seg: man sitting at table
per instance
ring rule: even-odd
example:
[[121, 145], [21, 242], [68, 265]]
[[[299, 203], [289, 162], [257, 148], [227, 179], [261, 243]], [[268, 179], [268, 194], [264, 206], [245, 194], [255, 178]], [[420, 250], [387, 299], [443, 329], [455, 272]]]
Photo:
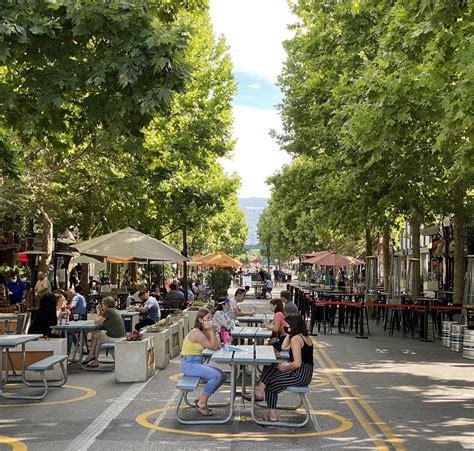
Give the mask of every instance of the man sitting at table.
[[280, 298], [281, 298], [284, 304], [284, 312], [286, 316], [292, 315], [296, 315], [300, 314], [299, 310], [295, 303], [291, 301], [291, 295], [290, 291], [286, 290], [282, 290], [280, 294]]
[[245, 298], [246, 292], [244, 288], [238, 288], [235, 293], [234, 298], [229, 300], [229, 303], [225, 304], [225, 310], [226, 314], [229, 318], [229, 319], [233, 320], [237, 317], [242, 316], [253, 316], [255, 312], [246, 312], [241, 310], [238, 304], [243, 302]]
[[184, 307], [184, 294], [183, 292], [178, 290], [178, 285], [174, 282], [169, 285], [170, 291], [165, 295], [164, 300], [164, 304], [175, 304], [179, 305], [179, 309], [180, 308]]
[[157, 322], [161, 319], [161, 314], [158, 302], [155, 297], [149, 296], [145, 291], [141, 291], [139, 297], [141, 301], [145, 303], [143, 307], [135, 307], [135, 311], [137, 311], [143, 314], [146, 314], [147, 316], [135, 325], [135, 329], [139, 331], [141, 329], [146, 326], [155, 324]]
[[98, 367], [99, 365], [98, 359], [101, 343], [113, 343], [125, 336], [125, 328], [123, 319], [120, 313], [116, 309], [116, 303], [113, 297], [107, 295], [96, 308], [97, 314], [95, 321], [96, 324], [105, 326], [105, 330], [97, 330], [92, 332], [92, 337], [89, 355], [83, 363], [87, 363], [89, 367]]
[[82, 320], [87, 320], [87, 304], [85, 299], [82, 295], [82, 286], [78, 285], [72, 290], [67, 290], [67, 297], [69, 302], [68, 307], [71, 311], [74, 319], [76, 319], [75, 315], [77, 315], [77, 319]]

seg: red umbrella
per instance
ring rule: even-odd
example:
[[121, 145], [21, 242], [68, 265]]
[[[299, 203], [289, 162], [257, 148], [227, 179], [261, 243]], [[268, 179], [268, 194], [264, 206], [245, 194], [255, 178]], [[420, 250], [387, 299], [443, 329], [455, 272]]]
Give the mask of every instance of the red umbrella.
[[261, 260], [257, 258], [256, 258], [249, 263], [251, 263], [256, 265], [257, 264], [261, 263]]
[[339, 254], [335, 252], [328, 252], [308, 259], [304, 262], [324, 266], [356, 266], [363, 263], [362, 262], [352, 257], [347, 257], [343, 255]]
[[331, 251], [323, 250], [325, 251], [321, 251], [313, 253], [308, 254], [304, 254], [304, 258], [301, 261], [301, 263], [313, 263], [313, 261], [315, 258], [319, 258], [323, 256], [325, 256], [331, 254]]

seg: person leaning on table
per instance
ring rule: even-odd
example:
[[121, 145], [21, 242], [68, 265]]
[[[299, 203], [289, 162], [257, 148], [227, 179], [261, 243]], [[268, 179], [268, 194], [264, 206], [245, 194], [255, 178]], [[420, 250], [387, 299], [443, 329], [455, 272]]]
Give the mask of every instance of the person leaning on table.
[[[282, 392], [289, 386], [306, 386], [310, 384], [312, 378], [313, 368], [313, 345], [308, 333], [305, 321], [298, 315], [291, 315], [286, 318], [285, 331], [288, 334], [282, 344], [282, 350], [289, 350], [290, 357], [290, 361], [282, 363], [265, 366], [262, 372], [259, 383], [255, 391], [255, 401], [263, 401], [264, 394], [268, 409], [268, 415], [266, 420], [274, 422], [278, 421], [276, 413], [278, 394]], [[251, 394], [243, 395], [244, 399], [251, 400]]]
[[226, 379], [226, 374], [221, 370], [215, 367], [203, 363], [203, 357], [202, 353], [205, 348], [214, 350], [218, 349], [218, 343], [215, 336], [211, 312], [205, 308], [198, 311], [193, 330], [188, 333], [183, 342], [181, 353], [181, 368], [185, 376], [200, 377], [206, 381], [206, 385], [203, 391], [195, 401], [195, 407], [203, 416], [210, 416], [212, 413], [207, 404], [209, 398], [222, 384]]
[[99, 365], [98, 359], [101, 343], [113, 343], [119, 340], [126, 335], [125, 330], [124, 322], [120, 313], [116, 309], [116, 302], [114, 298], [110, 296], [106, 296], [96, 308], [97, 314], [95, 321], [96, 324], [105, 326], [105, 330], [96, 330], [92, 332], [92, 337], [90, 349], [88, 356], [83, 363], [88, 363], [88, 367], [98, 367]]

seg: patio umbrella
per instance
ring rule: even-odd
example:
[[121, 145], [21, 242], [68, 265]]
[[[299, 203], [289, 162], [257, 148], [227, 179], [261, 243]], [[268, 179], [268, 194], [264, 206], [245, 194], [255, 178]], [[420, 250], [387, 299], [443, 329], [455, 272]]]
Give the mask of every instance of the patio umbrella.
[[352, 257], [347, 257], [343, 255], [333, 252], [325, 251], [328, 253], [312, 257], [306, 260], [305, 263], [309, 263], [324, 266], [356, 266], [363, 263], [362, 262]]
[[128, 227], [121, 230], [114, 232], [83, 242], [77, 243], [73, 245], [81, 254], [104, 257], [113, 262], [150, 261], [166, 261], [181, 262], [190, 260], [186, 257], [184, 257], [178, 249], [154, 238], [144, 234], [132, 228]]
[[202, 267], [241, 267], [242, 263], [234, 259], [226, 254], [222, 252], [217, 252], [199, 257], [188, 264]]
[[256, 265], [262, 262], [261, 261], [261, 260], [257, 258], [256, 258], [252, 260], [251, 259], [250, 263]]
[[313, 263], [312, 259], [318, 258], [331, 254], [331, 251], [325, 250], [323, 251], [321, 251], [313, 253], [308, 254], [304, 254], [303, 258], [301, 261], [301, 263]]

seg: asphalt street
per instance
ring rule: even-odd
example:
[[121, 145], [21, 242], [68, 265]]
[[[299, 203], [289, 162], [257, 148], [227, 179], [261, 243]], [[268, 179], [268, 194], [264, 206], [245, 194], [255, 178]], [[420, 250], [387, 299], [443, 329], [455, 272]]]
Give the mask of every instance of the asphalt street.
[[[0, 400], [0, 449], [11, 450], [149, 450], [249, 450], [267, 448], [301, 450], [320, 449], [451, 450], [474, 449], [474, 361], [463, 359], [462, 355], [442, 346], [440, 341], [424, 342], [396, 334], [392, 338], [371, 320], [369, 339], [357, 340], [354, 333], [319, 334], [315, 339], [315, 370], [309, 398], [313, 420], [304, 428], [267, 428], [255, 425], [247, 415], [241, 414], [228, 424], [207, 426], [183, 426], [174, 419], [174, 409], [177, 399], [175, 385], [180, 372], [178, 358], [173, 359], [168, 367], [145, 383], [117, 384], [113, 373], [90, 373], [70, 365], [67, 387], [50, 391], [45, 400], [26, 403]], [[269, 302], [249, 299], [244, 302], [256, 305], [259, 312], [267, 311]], [[210, 399], [214, 402], [225, 399], [229, 390], [225, 387]], [[201, 414], [189, 408], [184, 414], [193, 419]], [[300, 416], [300, 412], [282, 412], [284, 418]], [[286, 393], [281, 400], [288, 404], [295, 400]], [[225, 415], [225, 408], [214, 410], [215, 416]], [[20, 390], [18, 386], [7, 391]]]

